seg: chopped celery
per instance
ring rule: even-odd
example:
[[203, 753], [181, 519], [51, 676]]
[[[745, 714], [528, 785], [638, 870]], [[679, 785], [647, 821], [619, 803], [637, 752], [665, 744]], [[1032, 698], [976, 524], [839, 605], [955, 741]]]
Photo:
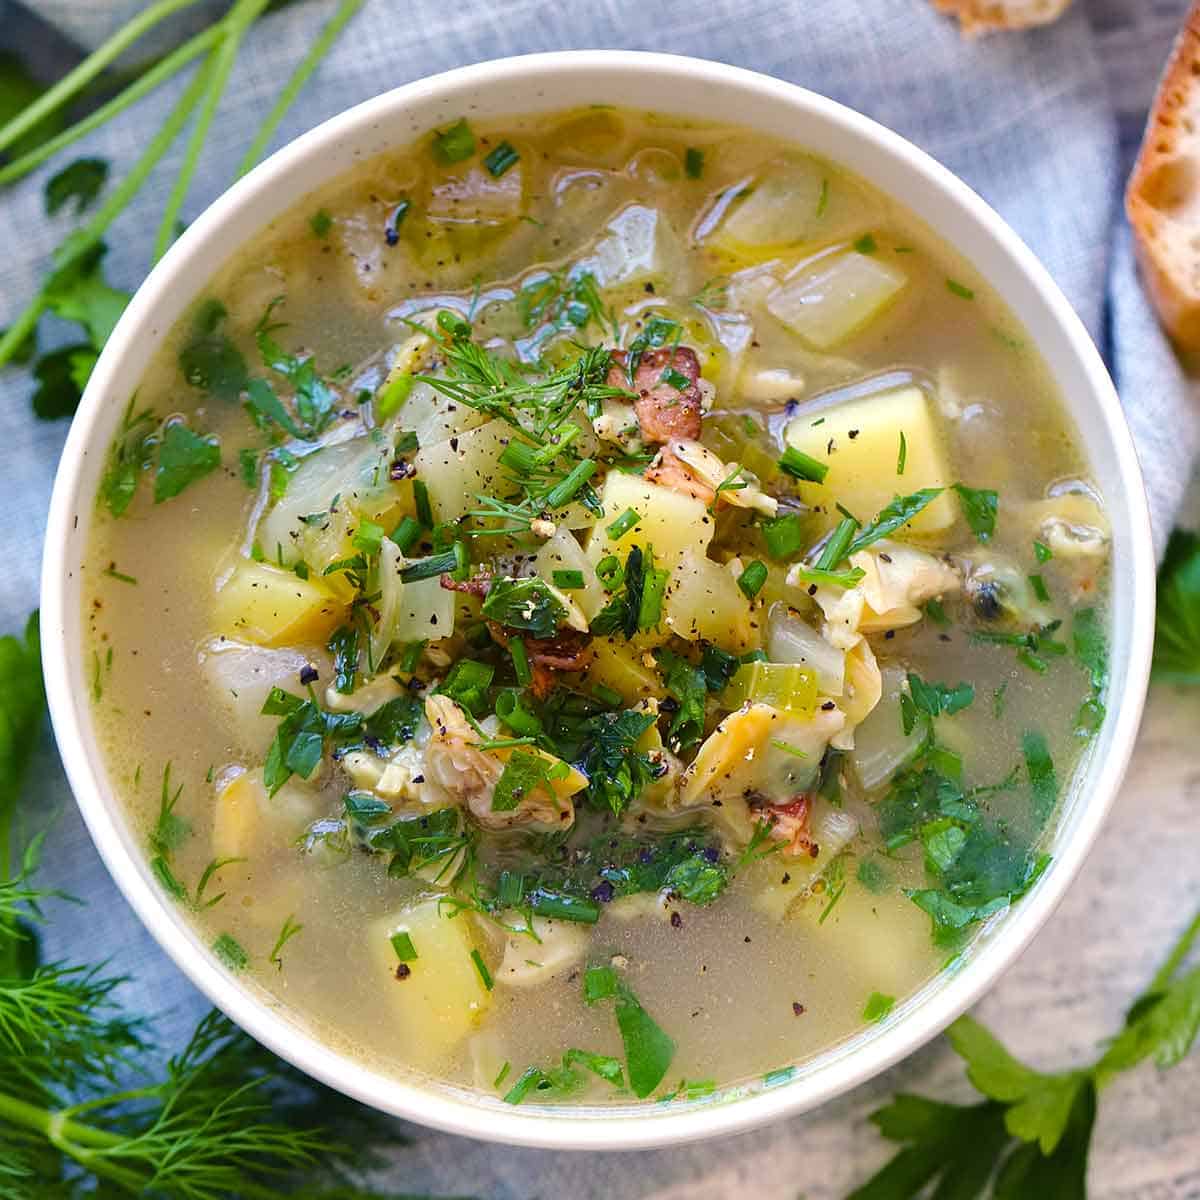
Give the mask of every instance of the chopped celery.
[[807, 714], [815, 710], [817, 698], [817, 680], [815, 671], [795, 664], [775, 663], [756, 661], [741, 666], [733, 676], [723, 695], [723, 702], [731, 708], [740, 708], [745, 702], [764, 703], [784, 711]]

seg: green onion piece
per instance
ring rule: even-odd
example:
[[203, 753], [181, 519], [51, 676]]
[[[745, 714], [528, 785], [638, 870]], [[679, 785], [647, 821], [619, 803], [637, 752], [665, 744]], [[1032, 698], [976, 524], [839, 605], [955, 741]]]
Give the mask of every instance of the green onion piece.
[[427, 641], [423, 639], [404, 644], [397, 666], [402, 673], [411, 674], [415, 672], [419, 663]]
[[946, 283], [947, 288], [951, 293], [965, 300], [973, 300], [976, 296], [972, 289], [956, 280], [947, 277]]
[[1040, 603], [1047, 603], [1050, 601], [1050, 596], [1047, 586], [1043, 577], [1039, 572], [1028, 576], [1028, 580], [1031, 586], [1035, 596]]
[[864, 576], [865, 572], [860, 568], [855, 567], [844, 571], [829, 570], [807, 566], [803, 564], [795, 564], [789, 572], [789, 578], [794, 577], [797, 583], [808, 586], [833, 586], [845, 589], [854, 587]]
[[414, 378], [410, 372], [404, 372], [394, 377], [375, 395], [374, 412], [376, 420], [381, 423], [385, 422], [395, 415], [402, 406], [412, 390]]
[[803, 523], [800, 515], [792, 513], [762, 522], [761, 528], [768, 555], [773, 559], [782, 560], [793, 557], [799, 550], [803, 542]]
[[629, 508], [619, 517], [606, 527], [609, 540], [618, 540], [636, 526], [641, 519], [640, 515], [634, 508]]
[[539, 888], [528, 897], [532, 909], [535, 914], [547, 917], [587, 924], [594, 924], [599, 920], [600, 908], [596, 902], [583, 898]]
[[578, 462], [567, 475], [546, 493], [545, 500], [546, 507], [551, 510], [560, 508], [569, 502], [588, 481], [597, 469], [597, 463], [589, 459]]
[[554, 569], [552, 573], [552, 580], [555, 586], [562, 590], [581, 590], [585, 585], [583, 571], [576, 569]]
[[409, 933], [405, 931], [400, 931], [393, 934], [390, 939], [393, 948], [399, 961], [405, 963], [416, 960], [418, 956]]
[[595, 568], [597, 576], [606, 589], [611, 591], [619, 587], [623, 579], [623, 569], [619, 560], [615, 555], [607, 555], [600, 560]]
[[899, 445], [896, 474], [901, 477], [905, 471], [907, 455], [907, 443], [904, 431], [901, 431], [899, 435]]
[[647, 632], [656, 628], [660, 622], [665, 591], [670, 574], [669, 570], [652, 568], [645, 571], [643, 583], [643, 588], [638, 616], [638, 629]]
[[522, 686], [528, 686], [532, 680], [532, 675], [524, 642], [520, 637], [512, 637], [509, 641], [509, 651], [512, 659], [516, 680]]
[[732, 709], [740, 708], [745, 702], [764, 703], [785, 711], [808, 714], [815, 710], [817, 698], [817, 681], [815, 672], [799, 665], [755, 661], [740, 666], [733, 676], [723, 695], [723, 704]]
[[436, 133], [433, 140], [432, 148], [435, 159], [444, 165], [449, 165], [470, 158], [475, 152], [476, 147], [474, 135], [464, 117], [446, 130]]
[[458, 570], [461, 566], [463, 554], [460, 543], [456, 543], [454, 549], [408, 563], [399, 571], [402, 583], [411, 583]]
[[693, 147], [688, 147], [685, 152], [684, 166], [687, 177], [691, 179], [700, 179], [703, 173], [705, 155], [703, 150]]
[[779, 469], [798, 480], [822, 484], [827, 476], [829, 468], [808, 454], [789, 446], [778, 461]]
[[603, 704], [614, 708], [623, 706], [625, 700], [620, 693], [600, 682], [592, 685], [592, 695]]
[[424, 528], [432, 530], [434, 523], [427, 486], [422, 480], [418, 479], [413, 482], [413, 492], [417, 519]]
[[484, 157], [484, 166], [493, 177], [498, 178], [502, 176], [519, 161], [520, 155], [508, 141], [503, 141]]
[[[495, 713], [506, 726], [520, 737], [536, 737], [544, 732], [543, 723], [537, 715], [524, 707], [521, 692], [513, 687], [502, 691], [496, 696]], [[514, 638], [514, 643], [521, 640]]]
[[824, 546], [816, 562], [816, 569], [824, 571], [832, 570], [845, 558], [859, 525], [853, 517], [844, 516]]
[[1033, 543], [1034, 553], [1038, 563], [1043, 564], [1048, 561], [1053, 557], [1053, 553], [1050, 548], [1040, 541], [1035, 540]]
[[486, 990], [490, 991], [493, 990], [494, 982], [490, 973], [478, 949], [472, 949], [470, 956]]
[[405, 555], [414, 546], [421, 536], [421, 527], [418, 521], [406, 513], [390, 535], [390, 540], [398, 546]]
[[383, 526], [364, 518], [360, 522], [352, 540], [353, 547], [367, 554], [373, 555], [379, 553], [384, 533]]
[[545, 1078], [541, 1069], [535, 1066], [529, 1066], [522, 1074], [501, 1100], [505, 1103], [515, 1105], [520, 1104], [530, 1091]]
[[739, 587], [749, 600], [753, 600], [761, 590], [768, 578], [768, 569], [764, 563], [759, 560], [753, 560], [743, 571], [738, 578], [737, 582]]

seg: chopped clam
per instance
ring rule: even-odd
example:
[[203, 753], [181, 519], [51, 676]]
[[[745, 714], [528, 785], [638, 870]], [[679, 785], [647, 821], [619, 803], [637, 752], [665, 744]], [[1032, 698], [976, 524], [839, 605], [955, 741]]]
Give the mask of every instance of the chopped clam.
[[736, 463], [726, 465], [720, 458], [700, 442], [676, 438], [668, 443], [660, 453], [659, 458], [664, 459], [670, 456], [677, 460], [694, 479], [715, 494], [728, 480], [739, 486], [728, 486], [719, 491], [720, 498], [735, 507], [752, 508], [772, 517], [778, 511], [778, 501], [762, 491], [757, 478], [752, 472]]
[[845, 712], [846, 724], [830, 742], [837, 749], [849, 750], [854, 748], [854, 729], [865, 720], [879, 703], [882, 696], [882, 675], [874, 654], [866, 639], [862, 638], [845, 654], [845, 692], [839, 703]]
[[[576, 923], [533, 916], [531, 925], [536, 941], [526, 933], [513, 932], [506, 938], [502, 961], [495, 973], [495, 983], [517, 988], [531, 988], [547, 982], [578, 964], [586, 954], [589, 938], [588, 930]], [[522, 920], [518, 913], [508, 913], [505, 919], [515, 926]]]
[[[856, 646], [859, 635], [900, 628], [919, 622], [922, 614], [919, 606], [926, 601], [960, 587], [961, 579], [954, 567], [926, 552], [904, 544], [882, 540], [850, 557], [850, 565], [864, 571], [864, 577], [852, 588], [820, 586], [812, 594], [826, 616], [825, 636], [832, 645], [848, 650]], [[793, 571], [787, 581], [793, 586], [804, 586]]]

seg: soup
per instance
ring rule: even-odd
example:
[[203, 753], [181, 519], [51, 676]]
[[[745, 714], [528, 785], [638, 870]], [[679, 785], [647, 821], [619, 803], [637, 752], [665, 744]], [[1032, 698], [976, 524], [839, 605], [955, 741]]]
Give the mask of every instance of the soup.
[[983, 278], [893, 200], [801, 149], [742, 130], [602, 108], [443, 128], [311, 194], [231, 257], [160, 349], [127, 411], [101, 486], [85, 591], [96, 717], [112, 770], [162, 888], [188, 912], [225, 965], [336, 1047], [388, 1072], [425, 1075], [512, 1104], [683, 1102], [780, 1083], [805, 1060], [901, 1010], [993, 914], [1019, 901], [1047, 863], [1040, 848], [1062, 791], [1104, 713], [1108, 522], [1046, 368]]

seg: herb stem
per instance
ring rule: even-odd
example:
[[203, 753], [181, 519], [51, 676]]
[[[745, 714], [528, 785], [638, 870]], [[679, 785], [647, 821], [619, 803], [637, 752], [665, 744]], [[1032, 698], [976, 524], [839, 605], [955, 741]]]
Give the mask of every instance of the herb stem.
[[1156, 973], [1146, 993], [1154, 993], [1162, 990], [1170, 983], [1174, 975], [1187, 956], [1200, 933], [1200, 911], [1196, 912], [1188, 926], [1178, 940], [1167, 958]]
[[70, 100], [136, 41], [153, 27], [176, 12], [194, 5], [198, 0], [157, 0], [134, 18], [94, 51], [62, 79], [0, 129], [0, 149], [6, 149], [51, 113]]
[[211, 69], [206, 78], [203, 98], [186, 147], [184, 158], [161, 218], [155, 242], [153, 260], [158, 262], [174, 239], [175, 227], [192, 181], [209, 130], [243, 39], [250, 27], [261, 14], [269, 0], [238, 0], [225, 20], [225, 34], [210, 57]]
[[344, 27], [360, 8], [364, 0], [341, 0], [338, 8], [287, 82], [263, 122], [237, 168], [235, 179], [243, 176], [258, 162], [280, 123], [321, 60], [336, 40]]
[[26, 175], [58, 152], [94, 130], [143, 98], [181, 70], [194, 59], [208, 50], [223, 34], [223, 23], [217, 23], [193, 37], [154, 65], [111, 100], [84, 118], [23, 156], [0, 168], [0, 185], [12, 182]]

